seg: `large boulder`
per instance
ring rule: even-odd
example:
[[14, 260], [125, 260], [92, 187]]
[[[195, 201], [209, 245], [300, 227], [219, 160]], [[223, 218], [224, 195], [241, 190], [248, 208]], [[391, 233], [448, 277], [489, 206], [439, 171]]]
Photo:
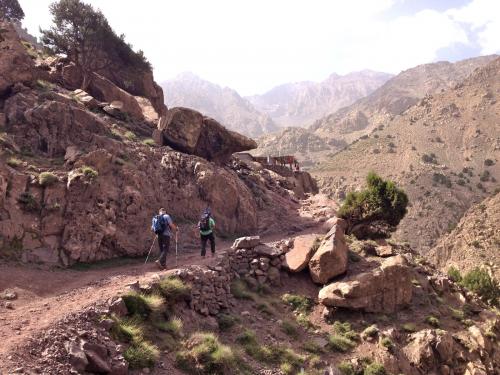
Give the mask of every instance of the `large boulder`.
[[284, 266], [291, 272], [300, 272], [304, 270], [307, 266], [316, 249], [314, 246], [318, 238], [317, 234], [309, 234], [305, 235], [297, 236], [294, 240], [293, 248], [288, 251], [285, 256], [285, 262]]
[[13, 26], [8, 22], [0, 20], [0, 96], [6, 92], [16, 83], [31, 83], [34, 78], [34, 63], [28, 54], [26, 48], [22, 45], [18, 35]]
[[325, 284], [333, 278], [346, 272], [348, 261], [348, 248], [346, 243], [344, 234], [346, 226], [346, 223], [343, 219], [337, 218], [333, 226], [321, 243], [318, 249], [309, 262], [309, 268], [311, 277], [314, 282], [320, 284]]
[[182, 152], [199, 156], [211, 161], [224, 162], [228, 161], [233, 153], [254, 149], [258, 146], [255, 141], [237, 133], [228, 130], [216, 121], [194, 110], [180, 107], [169, 109], [166, 116], [161, 118], [156, 134], [154, 138], [161, 145], [167, 145], [177, 150]]
[[119, 87], [106, 78], [98, 74], [94, 73], [88, 91], [96, 98], [102, 101], [110, 103], [115, 102], [119, 102], [123, 103], [121, 111], [128, 113], [129, 115], [138, 120], [143, 120], [144, 118], [142, 110], [138, 102], [135, 97]]
[[319, 302], [328, 307], [337, 307], [374, 312], [392, 313], [409, 304], [411, 300], [413, 287], [411, 280], [411, 270], [407, 263], [406, 259], [400, 255], [389, 258], [383, 262], [381, 266], [370, 272], [364, 273], [357, 275], [351, 280], [343, 282], [335, 282], [321, 289], [319, 293]]

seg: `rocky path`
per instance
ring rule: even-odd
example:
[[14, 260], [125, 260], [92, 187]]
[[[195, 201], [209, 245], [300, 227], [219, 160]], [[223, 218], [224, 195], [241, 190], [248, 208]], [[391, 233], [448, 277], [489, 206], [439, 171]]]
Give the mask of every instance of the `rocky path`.
[[[90, 304], [99, 300], [104, 300], [122, 293], [127, 290], [126, 286], [137, 281], [143, 283], [156, 277], [160, 272], [152, 260], [146, 265], [138, 261], [132, 264], [98, 269], [94, 268], [84, 271], [68, 269], [64, 270], [43, 270], [14, 265], [0, 265], [0, 292], [6, 289], [15, 291], [18, 298], [12, 302], [12, 310], [0, 306], [0, 375], [2, 375], [9, 360], [9, 355], [22, 345], [36, 332], [49, 327], [69, 313], [77, 312]], [[208, 265], [216, 259], [209, 256], [203, 260], [197, 252], [181, 254], [178, 259], [178, 267], [195, 264], [200, 265]], [[261, 239], [265, 242], [277, 241], [284, 235], [273, 235]], [[175, 269], [175, 254], [171, 252], [166, 262]], [[222, 253], [229, 248], [231, 242], [220, 243], [218, 252]], [[318, 228], [310, 228], [298, 234], [314, 232]]]

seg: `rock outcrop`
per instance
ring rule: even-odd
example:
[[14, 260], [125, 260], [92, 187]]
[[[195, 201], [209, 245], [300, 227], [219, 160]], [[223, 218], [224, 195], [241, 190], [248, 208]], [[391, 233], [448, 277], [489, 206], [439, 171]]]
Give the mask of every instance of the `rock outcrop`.
[[344, 234], [346, 227], [346, 223], [343, 219], [337, 218], [332, 228], [324, 238], [315, 254], [312, 257], [309, 262], [309, 269], [312, 280], [316, 283], [321, 284], [325, 284], [333, 278], [346, 272], [348, 260], [348, 248], [346, 243]]
[[34, 63], [21, 43], [17, 33], [13, 25], [5, 21], [0, 21], [0, 97], [16, 83], [31, 83], [34, 78]]
[[106, 78], [96, 73], [94, 73], [88, 90], [95, 98], [101, 101], [111, 103], [115, 101], [118, 101], [122, 103], [122, 111], [127, 113], [137, 120], [143, 120], [144, 116], [141, 108], [135, 97], [119, 87]]
[[161, 145], [167, 145], [177, 150], [182, 152], [199, 156], [211, 161], [222, 162], [227, 162], [233, 153], [243, 151], [250, 150], [257, 147], [256, 142], [244, 136], [226, 129], [216, 121], [210, 118], [204, 116], [200, 113], [188, 108], [177, 107], [169, 110], [166, 116], [161, 119], [158, 128], [155, 132], [155, 141]]
[[321, 289], [319, 293], [319, 302], [328, 307], [339, 307], [356, 310], [362, 310], [368, 312], [379, 312], [390, 313], [394, 312], [410, 303], [412, 296], [413, 286], [411, 282], [411, 270], [403, 256], [400, 255], [386, 259], [380, 267], [370, 272], [359, 274], [351, 280], [333, 283]]
[[285, 258], [285, 267], [291, 272], [300, 272], [307, 268], [309, 262], [314, 253], [318, 249], [314, 247], [318, 240], [318, 236], [315, 234], [309, 234], [307, 235], [297, 236], [294, 240], [292, 248], [286, 253]]

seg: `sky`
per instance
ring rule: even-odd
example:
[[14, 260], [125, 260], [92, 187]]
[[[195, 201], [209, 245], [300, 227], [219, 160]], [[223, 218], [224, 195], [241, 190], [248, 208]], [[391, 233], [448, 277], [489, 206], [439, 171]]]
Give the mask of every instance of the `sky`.
[[[500, 0], [245, 0], [86, 0], [105, 14], [110, 24], [118, 34], [124, 33], [135, 49], [142, 49], [154, 68], [155, 79], [160, 82], [170, 79], [183, 72], [191, 72], [209, 81], [235, 89], [242, 95], [261, 94], [279, 84], [306, 80], [321, 81], [333, 73], [342, 74], [367, 69], [395, 74], [420, 64], [444, 60], [455, 61], [480, 55], [500, 53]], [[47, 28], [52, 24], [48, 6], [54, 0], [19, 0], [26, 15], [24, 26], [37, 37], [39, 27]]]

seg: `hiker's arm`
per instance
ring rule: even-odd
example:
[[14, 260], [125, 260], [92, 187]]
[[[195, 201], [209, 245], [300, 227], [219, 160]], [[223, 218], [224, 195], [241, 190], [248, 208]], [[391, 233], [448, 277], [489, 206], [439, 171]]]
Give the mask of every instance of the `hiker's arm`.
[[173, 222], [170, 222], [169, 225], [171, 229], [175, 232], [179, 231], [179, 229], [177, 225]]

